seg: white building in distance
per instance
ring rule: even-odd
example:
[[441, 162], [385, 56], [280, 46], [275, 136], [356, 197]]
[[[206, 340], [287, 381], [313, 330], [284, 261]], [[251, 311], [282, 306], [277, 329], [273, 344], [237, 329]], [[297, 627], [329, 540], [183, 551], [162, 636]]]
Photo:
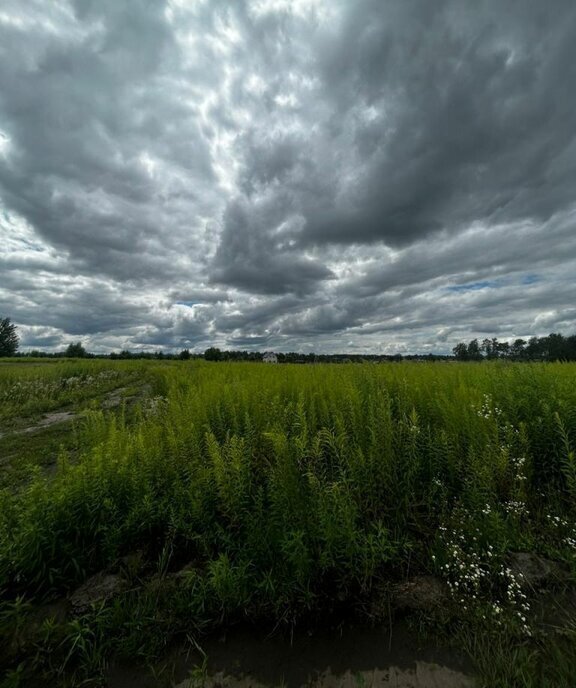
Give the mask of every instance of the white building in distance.
[[277, 355], [275, 353], [271, 352], [265, 352], [262, 359], [264, 363], [278, 363]]

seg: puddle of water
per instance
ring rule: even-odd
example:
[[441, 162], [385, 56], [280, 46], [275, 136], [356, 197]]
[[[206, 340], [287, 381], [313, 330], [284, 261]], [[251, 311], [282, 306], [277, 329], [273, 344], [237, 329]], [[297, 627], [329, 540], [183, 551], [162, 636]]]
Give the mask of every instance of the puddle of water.
[[[266, 638], [249, 631], [234, 631], [224, 640], [211, 638], [200, 643], [207, 657], [207, 674], [201, 678], [190, 678], [193, 668], [202, 664], [202, 655], [198, 652], [182, 653], [176, 658], [174, 675], [176, 688], [193, 688], [200, 684], [211, 687], [234, 688], [269, 688], [273, 686], [288, 688], [312, 687], [321, 688], [368, 688], [372, 686], [393, 686], [397, 688], [471, 688], [475, 685], [469, 663], [455, 653], [432, 646], [418, 647], [411, 632], [400, 623], [394, 627], [392, 638], [387, 628], [350, 628], [341, 632], [324, 630], [310, 636], [305, 634], [291, 640], [278, 636]], [[136, 670], [115, 668], [109, 676], [108, 688], [147, 688], [157, 684], [147, 682]]]
[[[388, 686], [396, 688], [472, 688], [474, 684], [471, 679], [459, 672], [436, 664], [417, 661], [414, 669], [404, 669], [393, 666], [383, 669], [375, 669], [371, 671], [359, 671], [354, 673], [348, 670], [340, 675], [335, 675], [329, 670], [321, 674], [309, 677], [305, 683], [299, 685], [311, 688], [370, 688], [378, 686]], [[227, 675], [223, 672], [219, 672], [211, 676], [208, 676], [203, 685], [207, 688], [268, 688], [272, 685], [285, 686], [284, 682], [273, 684], [262, 683], [250, 676], [235, 677]], [[199, 680], [193, 679], [187, 679], [175, 686], [175, 688], [196, 688]]]

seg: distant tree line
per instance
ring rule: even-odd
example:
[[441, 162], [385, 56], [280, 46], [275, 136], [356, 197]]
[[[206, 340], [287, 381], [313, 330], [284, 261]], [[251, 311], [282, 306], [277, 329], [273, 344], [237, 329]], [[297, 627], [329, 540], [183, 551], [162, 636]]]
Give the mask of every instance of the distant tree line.
[[[450, 355], [427, 354], [422, 355], [380, 354], [325, 354], [292, 352], [284, 353], [275, 352], [279, 363], [295, 363], [299, 364], [318, 363], [376, 362], [398, 362], [404, 360], [425, 360], [436, 361], [453, 359]], [[204, 352], [204, 359], [210, 361], [261, 361], [264, 356], [263, 352], [233, 351], [222, 350], [216, 347], [211, 347]]]
[[[187, 348], [177, 353], [168, 353], [161, 350], [153, 352], [123, 350], [119, 352], [113, 352], [109, 354], [96, 354], [88, 352], [80, 342], [72, 343], [63, 351], [50, 353], [39, 350], [33, 350], [16, 355], [20, 357], [41, 358], [80, 358], [122, 360], [178, 360], [203, 359], [209, 361], [244, 361], [261, 362], [264, 356], [264, 352], [240, 350], [222, 350], [216, 347], [211, 347], [203, 353], [192, 353]], [[371, 362], [399, 362], [403, 360], [433, 361], [452, 360], [452, 356], [434, 354], [414, 355], [344, 354], [325, 354], [291, 352], [287, 353], [276, 353], [278, 363], [308, 364], [313, 363], [343, 363], [358, 362], [362, 363]]]
[[32, 350], [18, 355], [22, 357], [43, 358], [79, 358], [125, 360], [188, 360], [192, 358], [202, 358], [202, 354], [196, 353], [191, 353], [187, 348], [177, 353], [168, 353], [161, 350], [153, 352], [123, 350], [119, 352], [112, 352], [109, 354], [96, 354], [88, 352], [80, 342], [69, 344], [67, 348], [63, 351], [50, 353], [39, 350]]
[[500, 341], [495, 337], [482, 340], [474, 339], [467, 343], [463, 342], [458, 343], [453, 349], [454, 357], [460, 361], [474, 361], [503, 359], [514, 361], [576, 361], [576, 334], [565, 337], [558, 333], [552, 333], [547, 336], [541, 337], [533, 337], [527, 340], [519, 338], [512, 342]]

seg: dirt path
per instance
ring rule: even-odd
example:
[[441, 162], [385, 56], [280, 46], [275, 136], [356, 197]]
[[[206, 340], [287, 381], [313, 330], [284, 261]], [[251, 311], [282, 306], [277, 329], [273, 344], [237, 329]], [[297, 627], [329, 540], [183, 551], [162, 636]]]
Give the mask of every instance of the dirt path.
[[[14, 435], [37, 432], [57, 424], [69, 423], [79, 416], [77, 412], [61, 409], [57, 410], [46, 412], [41, 419], [32, 425], [22, 428], [17, 428], [0, 433], [0, 439], [8, 435]], [[101, 402], [101, 408], [104, 410], [112, 410], [118, 408], [124, 402], [128, 404], [133, 403], [150, 392], [150, 384], [143, 384], [138, 389], [137, 393], [129, 395], [125, 394], [129, 388], [125, 387], [116, 388], [105, 394]]]
[[33, 425], [0, 433], [0, 439], [8, 435], [14, 435], [30, 433], [45, 429], [46, 428], [56, 424], [70, 422], [76, 417], [76, 413], [69, 411], [58, 410], [51, 412], [45, 413], [39, 421]]
[[62, 407], [46, 412], [39, 418], [20, 418], [11, 420], [16, 426], [4, 428], [0, 433], [0, 487], [9, 484], [20, 485], [19, 477], [27, 477], [26, 467], [38, 465], [47, 477], [53, 476], [57, 470], [56, 460], [63, 445], [71, 459], [75, 459], [78, 454], [78, 448], [73, 446], [71, 429], [74, 421], [82, 419], [85, 407], [90, 403], [92, 408], [100, 408], [106, 413], [117, 413], [122, 406], [130, 407], [150, 394], [151, 387], [150, 383], [141, 383], [135, 386], [119, 386], [101, 395], [84, 400], [82, 404], [76, 407]]

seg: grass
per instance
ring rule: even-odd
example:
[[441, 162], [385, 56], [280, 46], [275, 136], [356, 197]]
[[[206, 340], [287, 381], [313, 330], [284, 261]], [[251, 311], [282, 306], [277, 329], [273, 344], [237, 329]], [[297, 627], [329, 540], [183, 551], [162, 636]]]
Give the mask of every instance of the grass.
[[[80, 438], [59, 448], [58, 470], [49, 477], [36, 470], [17, 491], [6, 483], [0, 494], [0, 584], [4, 633], [14, 645], [5, 660], [13, 683], [30, 674], [73, 684], [98, 677], [111, 656], [139, 657], [149, 663], [175, 640], [248, 619], [273, 625], [304, 623], [328, 613], [364, 607], [378, 590], [413, 573], [435, 574], [452, 589], [451, 632], [471, 651], [488, 686], [536, 685], [523, 680], [537, 661], [550, 666], [549, 686], [564, 664], [572, 670], [573, 633], [542, 640], [532, 622], [530, 603], [509, 563], [510, 551], [531, 551], [559, 562], [566, 579], [574, 581], [576, 542], [576, 365], [562, 364], [428, 364], [272, 366], [244, 363], [87, 361], [30, 367], [9, 364], [0, 367], [0, 427], [17, 428], [23, 419], [57, 408], [84, 408]], [[99, 604], [82, 617], [31, 624], [40, 602], [66, 594], [90, 575], [103, 569], [122, 572], [128, 583], [121, 594]], [[97, 402], [112, 388], [151, 380], [151, 394], [129, 410], [104, 411]], [[31, 436], [23, 446], [13, 435], [13, 450], [26, 464], [41, 449]], [[19, 645], [14, 628], [35, 628]], [[493, 682], [498, 658], [502, 657], [500, 683]], [[513, 657], [516, 674], [504, 671]], [[55, 430], [52, 447], [62, 439]]]
[[37, 469], [47, 469], [56, 464], [57, 458], [62, 451], [66, 451], [68, 456], [74, 455], [79, 451], [81, 439], [78, 433], [68, 424], [63, 423], [43, 428], [41, 432], [8, 434], [0, 439], [1, 462], [2, 466], [0, 473], [0, 487], [11, 488], [28, 481]]
[[574, 685], [574, 678], [576, 674], [576, 635], [573, 628], [560, 634], [542, 635], [531, 643], [521, 643], [504, 633], [499, 636], [486, 637], [469, 630], [462, 640], [463, 644], [475, 659], [482, 678], [482, 684], [488, 688], [570, 688]]
[[17, 429], [49, 411], [72, 407], [77, 411], [112, 390], [130, 383], [137, 379], [147, 376], [146, 368], [142, 365], [128, 364], [112, 366], [106, 361], [81, 361], [64, 359], [41, 363], [34, 359], [24, 361], [5, 359], [0, 364], [0, 427], [4, 429]]

